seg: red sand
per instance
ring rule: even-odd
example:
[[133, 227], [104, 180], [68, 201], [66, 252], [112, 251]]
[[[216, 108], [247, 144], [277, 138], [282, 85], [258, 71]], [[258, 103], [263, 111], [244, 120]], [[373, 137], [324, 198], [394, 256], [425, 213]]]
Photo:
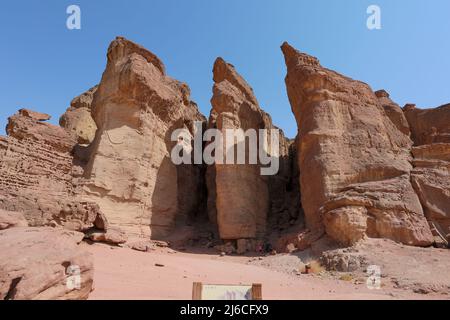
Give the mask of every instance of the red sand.
[[[90, 299], [191, 299], [192, 283], [197, 281], [205, 283], [218, 284], [240, 284], [261, 283], [263, 290], [263, 299], [284, 299], [288, 300], [297, 299], [426, 299], [431, 297], [393, 289], [369, 290], [364, 284], [358, 285], [345, 281], [326, 279], [321, 279], [314, 275], [303, 275], [297, 276], [284, 273], [257, 266], [244, 264], [249, 258], [221, 257], [211, 254], [170, 253], [166, 250], [144, 253], [125, 248], [111, 248], [105, 245], [96, 244], [88, 246], [88, 250], [94, 254], [95, 264], [95, 290], [90, 294]], [[154, 265], [162, 263], [163, 267], [158, 267]]]

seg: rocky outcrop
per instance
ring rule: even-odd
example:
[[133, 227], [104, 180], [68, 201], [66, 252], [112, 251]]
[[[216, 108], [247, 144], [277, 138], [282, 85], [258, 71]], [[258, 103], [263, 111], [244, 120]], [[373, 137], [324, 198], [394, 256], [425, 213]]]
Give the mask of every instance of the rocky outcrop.
[[170, 153], [175, 143], [171, 141], [171, 135], [176, 128], [185, 128], [193, 131], [193, 121], [206, 121], [199, 112], [195, 103], [191, 101], [189, 87], [185, 84], [173, 79], [166, 75], [164, 66], [158, 57], [140, 46], [119, 36], [111, 44], [108, 50], [106, 68], [92, 102], [92, 116], [98, 128], [93, 142], [90, 147], [85, 173], [84, 198], [98, 204], [112, 226], [118, 226], [132, 237], [159, 238], [169, 235], [176, 225], [185, 225], [201, 211], [203, 195], [202, 187], [201, 166], [175, 166], [171, 160]]
[[27, 227], [28, 223], [22, 213], [18, 212], [12, 212], [8, 211], [0, 210], [0, 230], [2, 230], [15, 227]]
[[283, 231], [293, 226], [297, 229], [299, 224], [303, 223], [302, 218], [303, 214], [300, 199], [299, 172], [297, 157], [297, 146], [296, 139], [287, 139], [284, 134], [280, 129], [279, 160], [279, 169], [277, 173], [268, 177], [270, 201], [269, 219], [268, 221], [269, 229], [274, 230]]
[[[217, 215], [217, 221], [220, 237], [228, 240], [246, 238], [255, 238], [265, 234], [266, 222], [270, 204], [267, 181], [267, 177], [260, 175], [260, 165], [214, 164], [214, 184], [215, 204]], [[212, 108], [209, 123], [210, 127], [219, 129], [225, 136], [225, 130], [242, 128], [243, 130], [265, 128], [269, 121], [268, 116], [261, 111], [252, 90], [241, 76], [239, 76], [232, 66], [219, 57], [214, 64], [213, 72], [214, 78], [213, 96], [211, 100]], [[258, 194], [258, 197], [251, 196]]]
[[86, 299], [93, 288], [93, 272], [94, 274], [92, 255], [78, 246], [83, 237], [81, 233], [60, 229], [44, 228], [14, 228], [0, 231], [0, 251], [2, 255], [0, 262], [0, 300], [47, 300], [60, 299], [71, 300]]
[[412, 179], [413, 185], [421, 201], [426, 216], [431, 225], [434, 236], [437, 243], [441, 243], [447, 247], [450, 242], [450, 144], [436, 143], [413, 148], [414, 162], [415, 169], [412, 172]]
[[450, 256], [447, 250], [432, 248], [421, 248], [408, 246], [386, 239], [365, 239], [351, 247], [345, 248], [328, 248], [321, 254], [320, 263], [329, 270], [349, 273], [353, 279], [362, 279], [364, 283], [370, 285], [373, 280], [368, 274], [368, 270], [378, 265], [381, 277], [381, 286], [386, 286], [391, 285], [396, 289], [404, 289], [413, 291], [417, 293], [424, 294], [442, 293], [447, 295], [450, 284], [450, 279], [448, 276], [448, 264], [450, 261]]
[[87, 231], [85, 237], [95, 242], [101, 242], [113, 245], [118, 245], [123, 244], [127, 242], [128, 238], [125, 232], [119, 228], [115, 227], [110, 227], [106, 230], [102, 230], [94, 228]]
[[[251, 87], [236, 71], [234, 67], [219, 57], [214, 64], [212, 107], [208, 124], [190, 97], [190, 87], [167, 76], [163, 62], [155, 54], [130, 41], [118, 36], [110, 45], [107, 55], [107, 65], [99, 84], [73, 100], [60, 121], [60, 127], [47, 123], [49, 115], [23, 109], [9, 119], [6, 137], [0, 137], [0, 230], [27, 226], [50, 226], [85, 232], [88, 239], [112, 244], [135, 243], [156, 239], [184, 244], [207, 239], [208, 247], [216, 244], [214, 229], [225, 243], [219, 247], [240, 253], [271, 243], [276, 250], [303, 250], [326, 234], [337, 242], [350, 245], [365, 237], [386, 238], [414, 246], [428, 246], [439, 239], [448, 244], [450, 232], [450, 192], [449, 185], [450, 105], [424, 111], [410, 104], [401, 109], [384, 89], [374, 93], [369, 86], [322, 67], [317, 59], [297, 51], [286, 43], [282, 47], [287, 67], [286, 84], [289, 98], [299, 129], [297, 138], [289, 141], [280, 130], [277, 148], [271, 148], [272, 130], [277, 130], [268, 114], [261, 109]], [[208, 129], [218, 129], [223, 134], [224, 162], [209, 163], [194, 161], [194, 153], [187, 154], [192, 163], [175, 164], [171, 158], [173, 147], [181, 143], [189, 149], [196, 146], [192, 138]], [[241, 130], [242, 135], [249, 129], [256, 130], [256, 149], [249, 146], [249, 138], [227, 144], [226, 129]], [[260, 160], [262, 155], [275, 157], [278, 169], [274, 175], [262, 173], [269, 165]], [[227, 162], [229, 155], [243, 147], [246, 155], [243, 163]], [[213, 141], [201, 143], [200, 150], [206, 154]], [[177, 129], [185, 129], [186, 136], [172, 136]], [[266, 129], [267, 137], [258, 136], [259, 129]], [[250, 163], [251, 150], [257, 161]], [[265, 151], [262, 145], [263, 140], [270, 146]]]
[[97, 126], [91, 115], [91, 107], [93, 98], [98, 86], [95, 86], [79, 96], [73, 99], [68, 109], [61, 117], [59, 122], [62, 127], [75, 136], [79, 144], [90, 144], [94, 139], [97, 128]]
[[83, 231], [93, 226], [96, 219], [102, 219], [97, 204], [81, 201], [77, 196], [80, 190], [79, 183], [83, 171], [81, 167], [74, 165], [72, 151], [77, 141], [62, 128], [46, 123], [50, 116], [29, 110], [23, 109], [10, 118], [7, 128], [8, 137], [0, 137], [0, 209], [23, 213], [30, 226], [61, 225], [73, 230]]
[[[387, 238], [407, 244], [421, 246], [430, 245], [433, 241], [432, 235], [418, 198], [410, 183], [411, 159], [410, 151], [412, 143], [409, 137], [398, 129], [407, 128], [395, 110], [395, 117], [385, 111], [390, 102], [382, 102], [367, 84], [346, 77], [322, 67], [316, 58], [301, 53], [285, 43], [282, 47], [287, 67], [286, 85], [290, 102], [299, 127], [298, 148], [302, 201], [307, 225], [312, 231], [322, 229], [335, 240], [345, 244], [351, 244], [366, 236]], [[380, 96], [386, 101], [387, 97]]]
[[389, 93], [384, 90], [380, 90], [375, 92], [375, 94], [377, 97], [385, 112], [388, 117], [393, 123], [397, 128], [400, 131], [404, 134], [410, 136], [410, 130], [408, 122], [405, 116], [401, 107], [390, 99]]
[[450, 143], [450, 104], [444, 105], [434, 109], [419, 109], [413, 104], [407, 104], [403, 109], [407, 120], [411, 129], [411, 137], [417, 147], [418, 146], [426, 144], [439, 143]]
[[[260, 172], [263, 165], [260, 161], [249, 162], [249, 153], [253, 152], [257, 157], [262, 145], [258, 130], [266, 130], [268, 134], [267, 140], [270, 144], [270, 130], [279, 130], [272, 123], [270, 116], [261, 109], [251, 87], [246, 82], [236, 71], [232, 65], [226, 62], [221, 57], [215, 61], [213, 72], [214, 88], [213, 86], [212, 108], [209, 120], [209, 128], [219, 129], [222, 134], [225, 155], [221, 164], [217, 162], [208, 168], [208, 191], [209, 195], [208, 204], [210, 220], [216, 222], [218, 226], [220, 238], [226, 240], [237, 240], [238, 251], [247, 251], [248, 244], [244, 243], [245, 239], [263, 238], [266, 234], [268, 225], [268, 220], [272, 213], [279, 216], [284, 214], [288, 223], [298, 217], [298, 210], [289, 211], [287, 189], [291, 172], [289, 148], [291, 144], [284, 136], [280, 129], [278, 152], [276, 159], [279, 163], [280, 169], [276, 175], [264, 175]], [[254, 142], [258, 143], [258, 150], [249, 148], [250, 137], [245, 140], [236, 139], [227, 143], [226, 130], [232, 130], [231, 134], [245, 133], [252, 128], [256, 134]], [[230, 149], [235, 155], [239, 147], [246, 151], [246, 163], [237, 164], [234, 158], [228, 164]]]
[[412, 149], [414, 170], [412, 172], [412, 180], [414, 188], [419, 196], [427, 218], [430, 222], [435, 239], [437, 243], [447, 246], [450, 241], [450, 104], [433, 109], [421, 109], [417, 108], [413, 105], [407, 105], [404, 109], [405, 115], [409, 123], [415, 145]]

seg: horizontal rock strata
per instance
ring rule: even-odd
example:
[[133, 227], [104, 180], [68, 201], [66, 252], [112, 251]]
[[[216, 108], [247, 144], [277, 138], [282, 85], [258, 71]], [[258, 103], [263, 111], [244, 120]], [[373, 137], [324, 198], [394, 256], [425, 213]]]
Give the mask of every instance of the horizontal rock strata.
[[316, 58], [301, 53], [285, 43], [282, 47], [287, 67], [286, 83], [289, 99], [299, 127], [299, 146], [298, 146], [302, 202], [308, 227], [313, 230], [323, 229], [334, 239], [345, 244], [351, 244], [366, 236], [388, 238], [411, 245], [428, 246], [434, 241], [419, 200], [410, 183], [411, 159], [410, 151], [412, 143], [409, 137], [398, 129], [404, 127], [404, 121], [397, 121], [403, 117], [388, 116], [383, 106], [391, 103], [382, 103], [369, 86], [322, 67]]
[[98, 205], [81, 200], [78, 196], [80, 190], [79, 183], [84, 169], [75, 165], [72, 151], [76, 144], [76, 139], [62, 128], [43, 122], [51, 118], [47, 115], [29, 110], [23, 109], [10, 118], [6, 129], [8, 137], [0, 137], [0, 209], [19, 213], [24, 215], [30, 226], [59, 225], [65, 226], [69, 229], [82, 231], [93, 226], [96, 219], [101, 215]]

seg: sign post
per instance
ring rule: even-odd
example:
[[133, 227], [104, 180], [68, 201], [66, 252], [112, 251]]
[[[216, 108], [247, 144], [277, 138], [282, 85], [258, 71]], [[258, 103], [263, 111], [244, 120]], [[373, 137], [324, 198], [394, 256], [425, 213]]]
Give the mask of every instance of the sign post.
[[194, 282], [192, 292], [192, 299], [195, 300], [262, 300], [262, 284], [242, 285], [218, 285], [204, 284], [200, 282]]

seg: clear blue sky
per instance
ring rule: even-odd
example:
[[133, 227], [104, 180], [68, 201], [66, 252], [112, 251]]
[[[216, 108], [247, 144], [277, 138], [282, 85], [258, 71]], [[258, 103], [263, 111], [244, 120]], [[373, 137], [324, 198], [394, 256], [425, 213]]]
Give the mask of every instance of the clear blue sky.
[[[55, 123], [74, 97], [99, 82], [106, 63], [106, 49], [115, 36], [122, 35], [142, 45], [155, 53], [164, 61], [169, 75], [185, 82], [191, 87], [192, 96], [204, 114], [209, 115], [212, 81], [212, 64], [218, 55], [233, 64], [254, 89], [261, 106], [272, 115], [275, 124], [284, 129], [288, 136], [294, 137], [297, 129], [288, 101], [284, 84], [285, 66], [279, 46], [286, 40], [299, 49], [318, 57], [323, 65], [370, 84], [375, 89], [385, 88], [400, 105], [411, 101], [421, 107], [433, 107], [450, 102], [450, 1], [446, 0], [307, 0], [284, 0], [280, 1], [248, 0], [131, 0], [127, 1], [111, 0], [68, 1], [62, 0], [24, 1], [17, 0], [0, 3], [0, 32], [2, 43], [0, 54], [0, 134], [4, 133], [7, 117], [24, 107], [51, 114]], [[366, 28], [366, 9], [371, 4], [378, 4], [382, 10], [382, 30], [370, 31]], [[66, 7], [71, 4], [80, 5], [82, 14], [82, 29], [69, 31], [66, 27]]]

